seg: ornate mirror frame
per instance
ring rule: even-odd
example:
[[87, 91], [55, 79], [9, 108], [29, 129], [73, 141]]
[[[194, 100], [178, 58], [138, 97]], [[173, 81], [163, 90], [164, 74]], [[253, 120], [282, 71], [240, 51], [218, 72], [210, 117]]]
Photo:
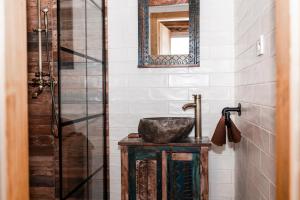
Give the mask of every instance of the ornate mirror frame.
[[149, 40], [149, 8], [148, 4], [149, 0], [138, 0], [138, 31], [139, 29], [138, 37], [139, 41], [138, 54], [138, 68], [163, 68], [186, 67], [200, 67], [200, 51], [199, 44], [200, 46], [199, 37], [200, 27], [199, 20], [200, 0], [189, 0], [189, 55], [150, 55]]

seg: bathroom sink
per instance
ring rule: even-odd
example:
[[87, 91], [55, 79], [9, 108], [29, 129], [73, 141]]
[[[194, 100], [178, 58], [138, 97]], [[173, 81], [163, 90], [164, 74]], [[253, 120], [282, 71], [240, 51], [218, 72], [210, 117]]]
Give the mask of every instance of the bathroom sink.
[[158, 118], [145, 118], [141, 119], [139, 124], [138, 131], [139, 133], [146, 142], [157, 143], [166, 143], [177, 142], [185, 138], [189, 135], [192, 130], [195, 123], [195, 122], [194, 118], [184, 117], [160, 117]]

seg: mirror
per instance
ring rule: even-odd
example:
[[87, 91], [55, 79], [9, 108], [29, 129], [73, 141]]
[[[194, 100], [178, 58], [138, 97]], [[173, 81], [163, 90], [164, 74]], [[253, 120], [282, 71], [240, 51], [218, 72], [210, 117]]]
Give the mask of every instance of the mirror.
[[[188, 0], [185, 0], [186, 3], [179, 4], [155, 5], [149, 5], [150, 31], [149, 29], [150, 35], [149, 41], [150, 43], [150, 49], [151, 55], [180, 55], [189, 54], [189, 13]], [[157, 4], [157, 1], [153, 2]]]
[[139, 0], [139, 6], [139, 67], [199, 67], [199, 0]]

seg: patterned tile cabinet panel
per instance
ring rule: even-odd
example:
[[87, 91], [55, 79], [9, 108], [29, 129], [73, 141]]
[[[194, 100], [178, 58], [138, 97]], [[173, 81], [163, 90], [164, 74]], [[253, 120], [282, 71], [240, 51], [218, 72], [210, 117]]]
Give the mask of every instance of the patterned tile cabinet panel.
[[180, 143], [170, 144], [154, 144], [143, 142], [142, 139], [126, 138], [119, 142], [121, 148], [121, 163], [122, 185], [122, 200], [179, 200], [208, 200], [208, 151], [210, 147], [210, 143], [208, 138], [206, 138], [201, 142], [197, 142], [192, 139], [188, 139]]

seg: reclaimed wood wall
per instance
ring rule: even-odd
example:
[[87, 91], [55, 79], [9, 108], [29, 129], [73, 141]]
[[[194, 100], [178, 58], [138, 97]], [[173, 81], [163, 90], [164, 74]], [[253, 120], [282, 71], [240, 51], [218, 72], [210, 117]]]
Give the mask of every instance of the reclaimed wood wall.
[[[51, 133], [51, 97], [49, 88], [46, 88], [44, 92], [36, 99], [31, 99], [33, 88], [29, 86], [28, 88], [29, 94], [28, 93], [29, 115], [29, 138], [30, 152], [29, 156], [30, 178], [30, 199], [55, 199], [55, 140]], [[34, 73], [38, 71], [38, 39], [37, 34], [32, 30], [37, 28], [37, 0], [27, 0], [27, 25], [28, 47], [28, 80], [30, 80], [34, 77]], [[49, 37], [51, 53], [50, 58], [52, 67], [56, 70], [57, 50], [56, 6], [56, 0], [41, 0], [42, 8], [47, 6], [49, 9]], [[46, 52], [44, 46], [43, 51], [43, 60], [46, 61]], [[47, 63], [44, 63], [44, 70], [48, 71]], [[45, 42], [45, 38], [43, 33], [43, 42]], [[57, 73], [55, 70], [55, 75], [57, 78]]]

